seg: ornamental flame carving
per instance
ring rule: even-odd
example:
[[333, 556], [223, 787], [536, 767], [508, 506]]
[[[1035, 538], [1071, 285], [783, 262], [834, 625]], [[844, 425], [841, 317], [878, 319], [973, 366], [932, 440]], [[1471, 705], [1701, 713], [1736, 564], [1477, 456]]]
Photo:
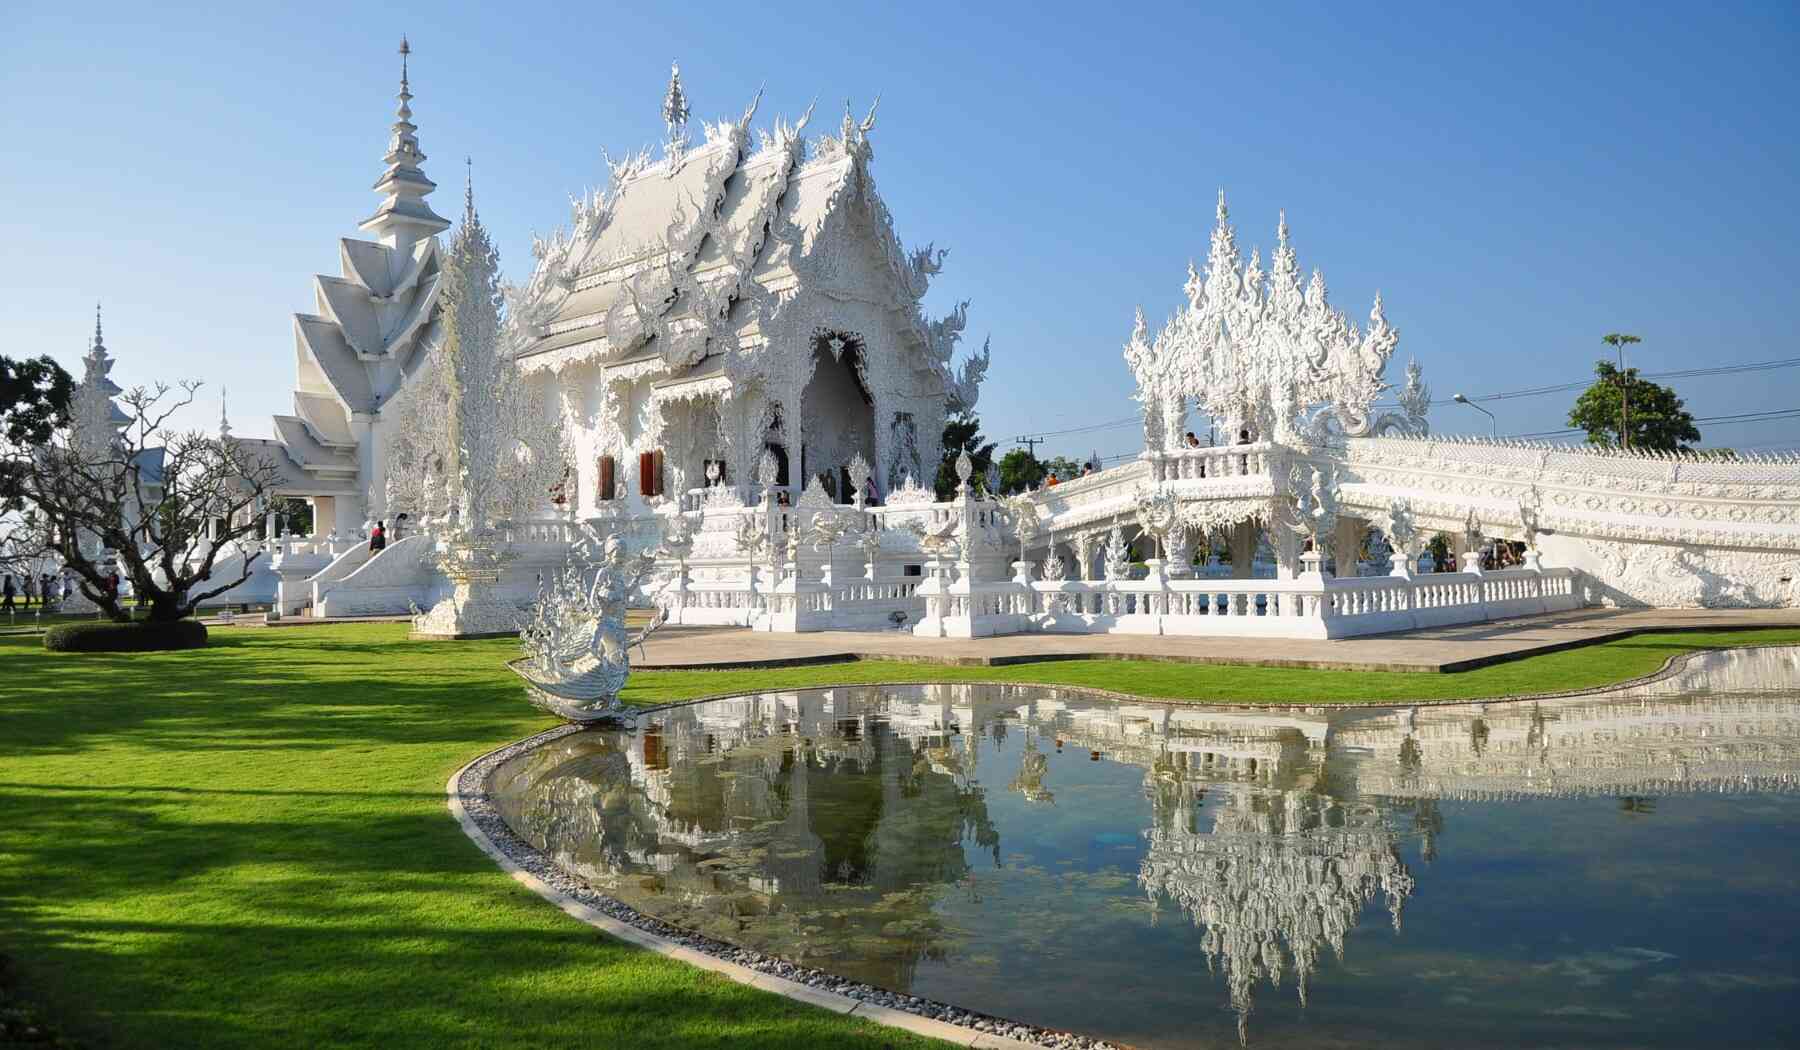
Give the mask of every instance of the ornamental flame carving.
[[398, 424], [386, 454], [390, 511], [430, 512], [446, 506], [455, 518], [455, 532], [484, 535], [495, 522], [532, 516], [549, 500], [551, 491], [563, 480], [569, 459], [560, 411], [551, 408], [539, 387], [529, 382], [503, 349], [498, 254], [476, 212], [471, 191], [466, 194], [464, 215], [445, 264], [446, 283], [445, 339], [431, 350], [420, 371], [386, 410]]
[[1365, 330], [1329, 304], [1324, 276], [1317, 270], [1304, 281], [1283, 214], [1269, 271], [1263, 271], [1258, 252], [1244, 263], [1221, 191], [1207, 262], [1202, 272], [1190, 265], [1184, 304], [1153, 339], [1140, 309], [1123, 355], [1136, 380], [1149, 448], [1177, 448], [1185, 431], [1185, 416], [1190, 400], [1232, 435], [1246, 429], [1265, 440], [1318, 440], [1330, 434], [1361, 436], [1387, 429], [1422, 434], [1428, 395], [1415, 368], [1410, 369], [1402, 414], [1374, 417], [1374, 403], [1390, 387], [1382, 378], [1399, 336], [1386, 320], [1378, 293]]

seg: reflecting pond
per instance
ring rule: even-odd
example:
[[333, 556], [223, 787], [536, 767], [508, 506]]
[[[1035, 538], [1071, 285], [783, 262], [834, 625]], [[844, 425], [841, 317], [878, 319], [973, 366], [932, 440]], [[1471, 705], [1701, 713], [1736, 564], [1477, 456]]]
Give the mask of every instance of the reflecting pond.
[[1113, 702], [1043, 687], [981, 685], [862, 687], [750, 695], [657, 712], [632, 731], [584, 730], [518, 756], [495, 773], [494, 794], [510, 826], [600, 890], [674, 924], [873, 984], [1023, 1021], [1147, 1047], [1412, 1045], [1773, 1046], [1800, 1042], [1800, 649], [1707, 654], [1663, 682], [1573, 700], [1412, 708], [1256, 709]]

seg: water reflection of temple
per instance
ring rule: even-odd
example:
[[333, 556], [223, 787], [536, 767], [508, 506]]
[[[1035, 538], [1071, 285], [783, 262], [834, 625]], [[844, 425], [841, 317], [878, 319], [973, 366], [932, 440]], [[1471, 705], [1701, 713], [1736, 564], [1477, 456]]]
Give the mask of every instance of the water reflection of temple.
[[1243, 1037], [1257, 982], [1292, 983], [1301, 1002], [1327, 953], [1342, 958], [1347, 935], [1370, 907], [1381, 906], [1396, 931], [1416, 881], [1399, 849], [1409, 834], [1431, 860], [1444, 822], [1439, 800], [1582, 795], [1650, 796], [1691, 791], [1788, 791], [1800, 786], [1800, 657], [1783, 648], [1697, 658], [1683, 673], [1650, 686], [1540, 703], [1345, 710], [1220, 709], [1094, 700], [1073, 692], [1021, 686], [902, 686], [761, 694], [658, 712], [635, 735], [579, 733], [520, 757], [498, 774], [495, 794], [514, 798], [508, 820], [597, 887], [684, 925], [904, 991], [919, 961], [941, 955], [954, 939], [937, 921], [935, 903], [969, 879], [971, 848], [999, 858], [999, 836], [975, 770], [979, 742], [1019, 733], [1018, 768], [990, 781], [1034, 803], [1055, 804], [1054, 749], [1086, 751], [1141, 769], [1150, 815], [1138, 876], [1159, 917], [1174, 909], [1199, 927], [1198, 948], [1225, 983]]
[[955, 712], [941, 705], [889, 719], [883, 696], [870, 690], [829, 690], [759, 696], [677, 709], [651, 719], [636, 734], [578, 733], [531, 751], [497, 772], [493, 789], [510, 823], [566, 869], [641, 910], [711, 935], [830, 967], [834, 946], [853, 945], [860, 979], [905, 989], [919, 960], [941, 956], [946, 934], [931, 911], [936, 897], [968, 876], [971, 848], [996, 857], [1000, 840], [987, 814], [982, 788], [972, 780], [974, 739], [963, 734]]

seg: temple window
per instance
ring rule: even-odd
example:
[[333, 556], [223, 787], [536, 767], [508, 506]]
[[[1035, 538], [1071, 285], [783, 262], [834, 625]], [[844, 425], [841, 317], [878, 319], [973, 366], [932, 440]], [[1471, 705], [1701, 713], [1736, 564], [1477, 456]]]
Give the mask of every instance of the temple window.
[[610, 455], [601, 455], [598, 461], [598, 483], [596, 491], [596, 500], [612, 501], [616, 496], [616, 462], [614, 457]]
[[646, 498], [662, 496], [664, 492], [663, 472], [664, 458], [663, 450], [658, 449], [640, 453], [639, 468], [640, 495]]

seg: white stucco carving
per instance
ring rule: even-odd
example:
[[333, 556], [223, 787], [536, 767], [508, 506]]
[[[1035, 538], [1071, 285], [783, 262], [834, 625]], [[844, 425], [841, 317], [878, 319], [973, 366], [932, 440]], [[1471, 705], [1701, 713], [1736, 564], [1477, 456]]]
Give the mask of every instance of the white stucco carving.
[[[1303, 273], [1283, 215], [1268, 260], [1241, 251], [1221, 195], [1203, 267], [1190, 266], [1179, 307], [1156, 332], [1139, 310], [1123, 352], [1143, 415], [1144, 455], [1114, 468], [1004, 500], [958, 455], [954, 498], [935, 499], [945, 419], [975, 409], [992, 351], [956, 356], [970, 317], [966, 300], [930, 317], [921, 305], [948, 252], [902, 244], [872, 177], [874, 109], [809, 138], [813, 112], [754, 129], [759, 100], [690, 134], [691, 100], [675, 68], [661, 106], [668, 138], [659, 149], [608, 160], [610, 185], [572, 200], [569, 226], [535, 242], [530, 278], [506, 291], [503, 323], [487, 291], [466, 291], [436, 237], [451, 225], [431, 211], [405, 71], [370, 242], [343, 241], [343, 277], [315, 280], [320, 313], [298, 316], [296, 415], [277, 419], [292, 493], [311, 497], [347, 537], [365, 519], [408, 511], [445, 560], [434, 569], [414, 546], [350, 565], [342, 536], [276, 555], [284, 595], [318, 575], [319, 608], [455, 600], [454, 564], [506, 580], [514, 550], [536, 571], [565, 550], [574, 521], [598, 522], [634, 551], [660, 544], [677, 620], [783, 629], [907, 625], [939, 634], [1066, 630], [1338, 636], [1600, 603], [1670, 605], [1791, 605], [1800, 564], [1800, 460], [1749, 456], [1729, 461], [1429, 435], [1430, 391], [1416, 362], [1396, 387], [1386, 376], [1399, 339], [1378, 294], [1363, 324], [1330, 305], [1323, 275]], [[1536, 553], [1520, 568], [1416, 575], [1418, 551], [1438, 531], [1470, 549], [1521, 540]], [[1147, 534], [1164, 562], [1145, 580], [1128, 580], [1130, 540]], [[496, 354], [476, 361], [445, 342], [455, 331], [485, 324]], [[1376, 566], [1389, 543], [1399, 557], [1389, 576], [1356, 577]], [[849, 536], [863, 557], [860, 576], [837, 560]], [[1206, 430], [1223, 439], [1216, 447], [1187, 439]], [[480, 229], [470, 201], [463, 231]]]

